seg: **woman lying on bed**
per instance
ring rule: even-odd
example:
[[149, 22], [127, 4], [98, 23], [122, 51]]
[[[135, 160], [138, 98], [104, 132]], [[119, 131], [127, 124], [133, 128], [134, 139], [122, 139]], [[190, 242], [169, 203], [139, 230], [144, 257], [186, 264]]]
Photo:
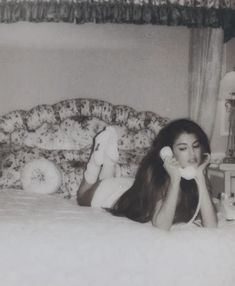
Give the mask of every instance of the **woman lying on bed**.
[[[153, 225], [162, 229], [169, 230], [174, 223], [187, 222], [193, 217], [198, 205], [199, 191], [200, 193], [200, 209], [199, 216], [204, 227], [217, 227], [217, 218], [213, 204], [210, 196], [208, 179], [206, 175], [206, 169], [210, 159], [210, 148], [207, 136], [203, 130], [193, 121], [186, 119], [180, 119], [171, 122], [160, 131], [148, 153], [143, 159], [138, 169], [135, 179], [131, 178], [115, 177], [118, 157], [117, 139], [117, 135], [114, 127], [108, 127], [95, 138], [95, 145], [85, 171], [83, 180], [77, 194], [77, 200], [79, 205], [105, 208], [114, 215], [119, 216], [123, 216], [138, 222], [147, 222], [151, 220]], [[189, 166], [193, 169], [192, 178], [183, 179], [181, 170]], [[162, 156], [161, 149], [168, 145], [172, 150], [174, 156]], [[169, 153], [169, 147], [168, 150], [164, 153]]]

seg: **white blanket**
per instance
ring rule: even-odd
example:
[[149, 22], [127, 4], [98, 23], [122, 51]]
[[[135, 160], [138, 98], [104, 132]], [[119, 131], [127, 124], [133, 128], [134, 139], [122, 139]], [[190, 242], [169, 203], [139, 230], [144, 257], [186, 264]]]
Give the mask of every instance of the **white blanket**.
[[235, 286], [235, 223], [221, 222], [218, 229], [207, 229], [194, 226], [185, 228], [175, 227], [168, 233], [152, 227], [150, 223], [144, 224], [137, 223], [124, 218], [115, 217], [102, 210], [85, 207], [77, 207], [75, 200], [66, 200], [56, 195], [43, 195], [28, 193], [21, 191], [8, 190], [0, 192], [0, 285], [5, 286], [87, 286], [95, 285], [108, 286], [195, 286]]

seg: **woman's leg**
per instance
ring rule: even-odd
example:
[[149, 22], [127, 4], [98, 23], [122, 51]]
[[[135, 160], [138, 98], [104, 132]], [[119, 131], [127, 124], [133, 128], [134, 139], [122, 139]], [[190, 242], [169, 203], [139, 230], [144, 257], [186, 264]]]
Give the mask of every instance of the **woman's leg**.
[[100, 182], [101, 181], [98, 181], [93, 184], [89, 184], [86, 180], [84, 176], [83, 177], [83, 178], [79, 188], [77, 192], [77, 203], [82, 206], [91, 206], [91, 202], [95, 192]]
[[96, 136], [94, 148], [90, 158], [87, 165], [81, 184], [77, 193], [77, 201], [79, 205], [90, 206], [92, 199], [97, 188], [99, 186], [100, 180], [107, 178], [113, 177], [115, 172], [116, 164], [118, 158], [117, 139], [117, 135], [114, 127], [106, 127], [106, 129]]
[[116, 131], [114, 127], [108, 127], [110, 136], [109, 139], [108, 144], [107, 144], [105, 149], [103, 163], [101, 171], [99, 175], [99, 179], [101, 180], [109, 178], [115, 177], [116, 172], [117, 162], [119, 157], [118, 148], [118, 137]]

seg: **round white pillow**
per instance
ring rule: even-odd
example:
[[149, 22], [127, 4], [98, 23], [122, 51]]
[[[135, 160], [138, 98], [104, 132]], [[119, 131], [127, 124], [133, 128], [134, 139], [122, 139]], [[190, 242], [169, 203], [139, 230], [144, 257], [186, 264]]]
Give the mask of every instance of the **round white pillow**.
[[46, 159], [42, 158], [43, 159], [36, 159], [26, 164], [23, 169], [21, 173], [21, 180], [23, 188], [25, 191], [43, 194], [49, 194], [54, 193], [58, 190], [62, 183], [62, 175], [60, 170], [57, 165], [50, 161]]

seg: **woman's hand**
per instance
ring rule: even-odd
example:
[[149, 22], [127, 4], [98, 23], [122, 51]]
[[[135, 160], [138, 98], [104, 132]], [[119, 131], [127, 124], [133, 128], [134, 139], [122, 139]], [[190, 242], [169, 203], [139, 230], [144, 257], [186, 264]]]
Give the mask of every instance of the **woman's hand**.
[[164, 165], [163, 165], [169, 176], [170, 176], [171, 182], [175, 182], [180, 181], [181, 177], [180, 171], [179, 170], [180, 166], [178, 161], [173, 157], [167, 157], [164, 161]]
[[210, 162], [211, 157], [209, 153], [204, 153], [205, 158], [202, 163], [196, 170], [196, 175], [195, 180], [198, 181], [204, 180], [205, 176], [204, 174], [205, 172], [206, 167], [207, 167]]
[[207, 186], [205, 178], [205, 170], [210, 161], [211, 156], [207, 153], [203, 154], [206, 156], [204, 160], [200, 166], [198, 167], [195, 179], [198, 189], [200, 196], [200, 211], [202, 219], [202, 222], [203, 226], [208, 227], [217, 227], [217, 218], [215, 208], [211, 199]]

